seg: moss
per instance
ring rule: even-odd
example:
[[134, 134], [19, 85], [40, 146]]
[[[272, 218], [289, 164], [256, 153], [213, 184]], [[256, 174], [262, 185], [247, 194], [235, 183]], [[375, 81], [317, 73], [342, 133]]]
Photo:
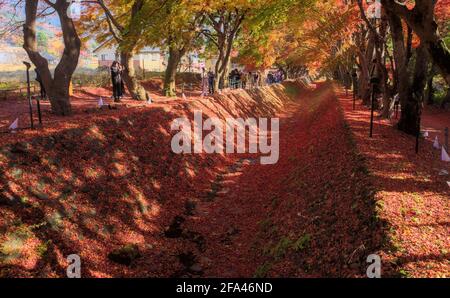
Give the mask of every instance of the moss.
[[47, 218], [47, 221], [50, 225], [53, 230], [58, 231], [63, 225], [63, 216], [57, 211], [56, 211]]
[[272, 263], [268, 262], [265, 262], [265, 263], [258, 267], [255, 272], [254, 277], [255, 278], [263, 278], [267, 277], [267, 275], [270, 270], [272, 266]]
[[271, 250], [271, 255], [276, 259], [280, 259], [278, 258], [284, 257], [288, 250], [291, 246], [292, 244], [292, 240], [285, 236], [283, 236], [279, 241]]
[[36, 252], [42, 259], [46, 255], [48, 251], [48, 247], [51, 241], [50, 240], [45, 242], [44, 242], [40, 244], [36, 247]]
[[297, 239], [293, 244], [292, 247], [293, 250], [297, 252], [304, 249], [308, 246], [309, 246], [311, 239], [311, 235], [309, 234], [305, 234]]

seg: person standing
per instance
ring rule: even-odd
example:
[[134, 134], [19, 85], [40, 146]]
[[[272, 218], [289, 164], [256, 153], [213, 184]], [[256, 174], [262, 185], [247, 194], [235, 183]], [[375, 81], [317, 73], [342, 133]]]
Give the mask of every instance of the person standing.
[[215, 91], [214, 89], [214, 85], [215, 77], [214, 73], [210, 70], [208, 73], [208, 82], [209, 90], [209, 94], [213, 95]]
[[228, 75], [228, 86], [232, 89], [234, 89], [234, 80], [235, 74], [233, 69]]
[[114, 61], [111, 66], [111, 77], [113, 89], [113, 97], [115, 102], [120, 102], [120, 100], [122, 84], [121, 72], [119, 63], [116, 61]]
[[272, 73], [273, 72], [269, 72], [268, 77], [267, 75], [267, 80], [266, 80], [268, 85], [270, 85], [274, 83], [274, 77]]
[[247, 89], [248, 75], [248, 73], [241, 73], [241, 77], [242, 87], [243, 89]]
[[255, 88], [259, 87], [260, 83], [259, 85], [259, 73], [257, 72], [255, 72], [253, 76], [254, 86]]

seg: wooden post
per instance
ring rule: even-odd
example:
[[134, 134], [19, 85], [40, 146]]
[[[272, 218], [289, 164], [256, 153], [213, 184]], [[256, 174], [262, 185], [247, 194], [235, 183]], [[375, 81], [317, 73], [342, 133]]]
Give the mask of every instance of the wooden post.
[[375, 108], [376, 92], [376, 87], [379, 81], [380, 80], [376, 77], [372, 77], [371, 79], [372, 87], [371, 106], [371, 110], [370, 129], [370, 135], [369, 135], [372, 139], [373, 135], [373, 131], [374, 113]]
[[27, 73], [26, 71], [27, 77], [27, 93], [29, 105], [30, 117], [31, 128], [33, 129], [34, 127], [32, 111], [32, 104], [31, 95], [30, 80], [29, 69], [31, 68], [31, 64], [27, 62], [24, 61], [23, 63], [24, 63], [27, 69]]
[[142, 54], [143, 58], [142, 63], [143, 61], [142, 65], [143, 79], [144, 81], [145, 79], [145, 56], [143, 55]]
[[357, 80], [357, 74], [355, 70], [352, 74], [352, 79], [353, 95], [353, 110], [357, 109], [356, 108], [356, 96]]
[[445, 145], [447, 153], [449, 150], [450, 152], [449, 147], [449, 129], [447, 126], [445, 129]]

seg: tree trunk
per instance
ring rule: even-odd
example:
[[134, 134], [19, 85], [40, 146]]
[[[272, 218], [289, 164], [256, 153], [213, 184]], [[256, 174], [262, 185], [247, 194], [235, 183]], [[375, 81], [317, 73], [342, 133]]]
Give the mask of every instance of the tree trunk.
[[[400, 101], [402, 108], [405, 107], [410, 96], [410, 84], [408, 68], [407, 49], [405, 46], [405, 41], [402, 26], [402, 22], [400, 18], [396, 15], [390, 11], [386, 11], [390, 24], [393, 47], [393, 53], [395, 64], [395, 69], [396, 79]], [[408, 114], [405, 113], [404, 117], [408, 117]], [[408, 122], [408, 120], [404, 120], [402, 121]]]
[[434, 63], [431, 67], [427, 82], [427, 87], [426, 94], [425, 96], [427, 105], [433, 105], [434, 103], [434, 95], [433, 82], [435, 74], [435, 70]]
[[67, 15], [67, 9], [70, 3], [64, 0], [57, 0], [54, 4], [50, 4], [57, 13], [60, 21], [63, 36], [64, 46], [64, 50], [60, 61], [55, 69], [53, 79], [48, 66], [48, 62], [38, 51], [36, 33], [36, 29], [37, 9], [39, 2], [38, 0], [28, 0], [25, 7], [26, 19], [23, 29], [24, 35], [24, 43], [23, 47], [27, 53], [30, 59], [36, 67], [39, 73], [50, 100], [52, 112], [57, 115], [66, 116], [71, 114], [71, 109], [69, 91], [69, 86], [74, 72], [77, 66], [80, 53], [81, 42], [79, 38], [72, 20]]
[[224, 65], [225, 61], [226, 36], [222, 33], [218, 33], [219, 54], [215, 65], [215, 75], [216, 79], [214, 81], [214, 86], [215, 90], [219, 90], [224, 88], [224, 78], [226, 74], [224, 72], [224, 68], [228, 68]]
[[144, 101], [148, 99], [149, 97], [144, 87], [140, 83], [136, 77], [136, 75], [134, 67], [134, 63], [133, 54], [125, 51], [120, 54], [121, 59], [121, 63], [124, 67], [122, 74], [123, 79], [126, 86], [129, 92], [131, 97], [136, 100]]
[[424, 95], [424, 91], [426, 83], [426, 77], [428, 65], [428, 53], [426, 48], [423, 45], [416, 49], [416, 61], [414, 73], [414, 77], [410, 88], [411, 92], [406, 101], [404, 106], [402, 106], [402, 111], [401, 118], [398, 124], [398, 128], [403, 131], [409, 134], [415, 135], [418, 133], [419, 125], [419, 119], [421, 115], [422, 108]]
[[377, 55], [377, 59], [381, 82], [381, 86], [383, 98], [382, 97], [383, 103], [383, 109], [381, 115], [384, 118], [388, 118], [390, 109], [391, 101], [391, 96], [392, 96], [389, 84], [388, 83], [389, 74], [386, 65], [386, 60], [388, 55], [386, 43], [386, 35], [388, 24], [385, 16], [381, 21], [379, 33], [379, 40], [377, 44], [377, 49], [376, 53]]
[[374, 56], [375, 44], [373, 34], [369, 34], [369, 40], [366, 48], [364, 53], [361, 53], [360, 57], [361, 71], [359, 88], [360, 92], [360, 97], [362, 98], [363, 104], [368, 105], [370, 104], [371, 93], [370, 80], [371, 70], [373, 65], [372, 61]]
[[364, 55], [360, 55], [360, 69], [361, 73], [358, 77], [359, 80], [358, 85], [358, 94], [361, 99], [362, 99], [364, 104], [366, 104], [371, 101], [370, 100], [370, 87], [369, 83], [370, 79], [369, 68], [370, 63], [367, 62], [365, 57]]
[[219, 83], [221, 88], [224, 88], [228, 73], [229, 73], [230, 56], [229, 55], [225, 57], [222, 63], [222, 66], [219, 71], [219, 78], [218, 83]]
[[421, 41], [427, 48], [435, 65], [439, 68], [445, 80], [450, 86], [450, 52], [439, 34], [437, 24], [435, 20], [434, 11], [437, 0], [417, 0], [414, 9], [410, 10], [405, 6], [398, 4], [391, 0], [380, 0], [385, 9], [403, 18], [419, 37]]
[[164, 85], [164, 90], [165, 96], [169, 97], [176, 96], [176, 77], [177, 69], [183, 55], [183, 52], [173, 47], [169, 47], [169, 57], [167, 66], [165, 74]]
[[69, 89], [70, 81], [63, 77], [57, 77], [55, 74], [55, 79], [51, 86], [53, 86], [49, 89], [45, 89], [48, 90], [47, 93], [51, 103], [51, 107], [54, 114], [64, 116], [72, 114], [71, 105], [69, 99], [70, 98], [69, 93]]
[[219, 53], [215, 68], [216, 79], [214, 85], [217, 90], [222, 89], [224, 85], [229, 69], [228, 68], [231, 56], [231, 52], [233, 47], [233, 43], [240, 30], [243, 21], [248, 11], [249, 10], [242, 10], [236, 9], [233, 11], [222, 10], [216, 14], [209, 14], [209, 18], [214, 29], [217, 35], [217, 41], [214, 42], [218, 49]]
[[386, 12], [389, 18], [390, 25], [393, 44], [393, 49], [398, 85], [398, 92], [402, 109], [400, 121], [398, 123], [398, 128], [403, 131], [409, 134], [416, 135], [418, 127], [418, 120], [420, 116], [421, 108], [421, 104], [423, 97], [423, 92], [425, 77], [420, 72], [426, 72], [426, 52], [423, 46], [416, 51], [416, 63], [413, 83], [411, 83], [410, 77], [410, 73], [408, 70], [408, 64], [410, 56], [408, 48], [409, 48], [409, 43], [410, 35], [408, 31], [408, 38], [405, 47], [405, 41], [402, 24], [402, 20], [394, 13], [388, 10]]

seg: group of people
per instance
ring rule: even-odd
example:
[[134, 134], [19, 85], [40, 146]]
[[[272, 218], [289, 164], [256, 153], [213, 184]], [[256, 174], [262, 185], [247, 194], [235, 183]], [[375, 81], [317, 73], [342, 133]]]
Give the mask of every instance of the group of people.
[[242, 88], [244, 89], [249, 88], [254, 88], [258, 87], [262, 85], [260, 80], [261, 76], [259, 72], [258, 71], [245, 73], [236, 69], [235, 69], [229, 73], [229, 85], [231, 89], [235, 89]]
[[125, 91], [123, 78], [122, 77], [123, 72], [124, 68], [118, 61], [114, 61], [111, 66], [110, 71], [111, 69], [111, 77], [113, 89], [113, 97], [115, 102], [119, 102], [123, 96]]
[[[244, 72], [237, 69], [233, 69], [228, 76], [228, 86], [230, 89], [249, 88], [254, 88], [262, 86], [262, 76], [259, 71], [249, 72]], [[214, 94], [215, 90], [215, 86], [216, 76], [213, 71], [209, 70], [204, 78], [203, 82], [205, 90], [207, 89], [209, 94]], [[269, 84], [279, 83], [283, 81], [285, 77], [282, 71], [278, 70], [269, 72], [266, 79], [266, 83]]]
[[[253, 88], [261, 86], [261, 76], [258, 71], [245, 73], [237, 69], [233, 69], [228, 76], [229, 82], [228, 86], [232, 89], [244, 88]], [[110, 68], [111, 78], [113, 90], [113, 97], [115, 102], [119, 102], [124, 95], [125, 91], [123, 76], [124, 67], [118, 61], [114, 61]], [[215, 94], [215, 84], [216, 76], [210, 69], [204, 77], [203, 85], [208, 89], [209, 94]], [[285, 79], [282, 71], [277, 71], [275, 72], [269, 72], [266, 80], [267, 84], [280, 83]], [[41, 98], [44, 99], [47, 97], [46, 91], [43, 85], [41, 77], [37, 69], [35, 69], [36, 75], [36, 81], [40, 84]]]
[[280, 70], [273, 72], [272, 71], [268, 73], [267, 78], [267, 84], [273, 84], [282, 82], [285, 78], [284, 77], [284, 73]]
[[232, 89], [245, 88], [245, 86], [247, 82], [247, 77], [242, 73], [244, 72], [237, 70], [239, 69], [235, 69], [230, 72], [228, 77], [229, 81], [229, 87]]

